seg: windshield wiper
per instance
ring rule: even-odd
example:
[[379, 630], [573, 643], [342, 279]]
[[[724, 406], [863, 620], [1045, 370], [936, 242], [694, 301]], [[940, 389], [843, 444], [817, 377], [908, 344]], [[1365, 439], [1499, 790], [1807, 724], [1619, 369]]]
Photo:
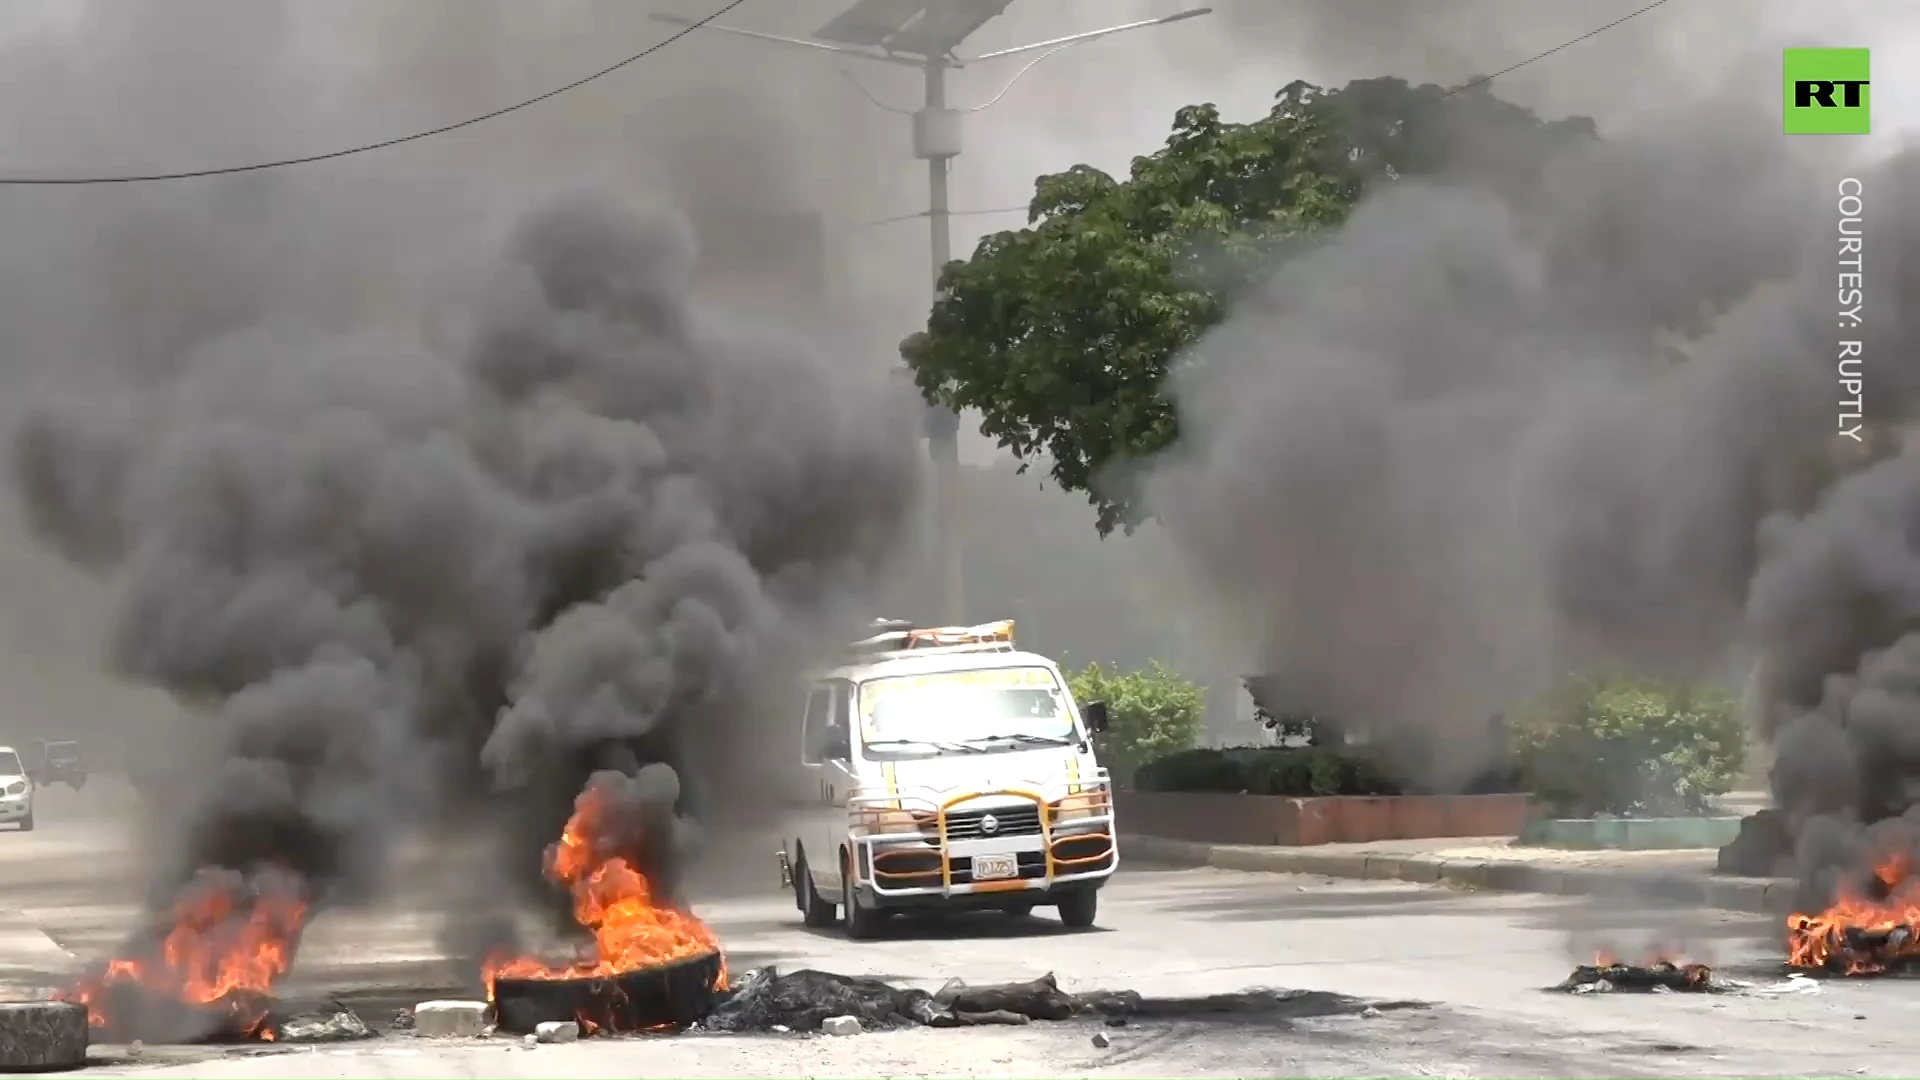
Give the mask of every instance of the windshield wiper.
[[1031, 745], [1067, 746], [1075, 744], [1077, 740], [1067, 737], [1051, 736], [1028, 733], [1008, 733], [981, 737], [971, 741], [975, 743], [998, 742], [1007, 741]]
[[912, 747], [927, 747], [943, 753], [976, 753], [985, 752], [983, 747], [966, 743], [939, 742], [924, 740], [893, 739], [869, 741], [864, 744], [869, 749]]

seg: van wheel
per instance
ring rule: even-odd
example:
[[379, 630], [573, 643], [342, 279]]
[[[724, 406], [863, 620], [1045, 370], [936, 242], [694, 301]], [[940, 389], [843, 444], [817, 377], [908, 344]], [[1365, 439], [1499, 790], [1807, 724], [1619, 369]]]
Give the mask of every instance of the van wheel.
[[18, 831], [23, 832], [33, 831], [35, 826], [35, 821], [33, 813], [29, 812], [26, 816], [19, 820]]
[[1092, 927], [1097, 917], [1097, 891], [1089, 889], [1064, 895], [1058, 902], [1057, 909], [1061, 922], [1068, 928], [1083, 929]]
[[857, 902], [851, 859], [843, 859], [842, 870], [842, 903], [844, 910], [844, 925], [847, 937], [851, 940], [860, 941], [870, 940], [877, 936], [882, 915], [878, 910], [862, 908]]
[[803, 915], [803, 926], [817, 929], [833, 927], [837, 921], [837, 912], [835, 904], [819, 894], [803, 856], [795, 871], [796, 902]]

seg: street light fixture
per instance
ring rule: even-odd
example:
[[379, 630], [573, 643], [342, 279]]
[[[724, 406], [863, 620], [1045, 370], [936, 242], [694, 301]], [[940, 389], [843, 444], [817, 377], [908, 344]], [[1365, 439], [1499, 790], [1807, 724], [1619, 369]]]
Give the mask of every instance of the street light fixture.
[[[1212, 13], [1211, 7], [1198, 7], [1167, 16], [1130, 22], [993, 51], [966, 59], [953, 51], [969, 36], [1005, 11], [1013, 0], [859, 0], [807, 38], [789, 37], [658, 14], [652, 19], [681, 27], [694, 27], [861, 59], [920, 68], [926, 77], [924, 106], [912, 114], [914, 156], [928, 162], [930, 244], [936, 303], [940, 297], [939, 277], [952, 258], [949, 188], [950, 164], [963, 150], [962, 111], [948, 107], [946, 74], [951, 69], [1029, 53], [1039, 53], [990, 100], [968, 112], [994, 105], [1032, 67], [1063, 49], [1117, 33], [1180, 22]], [[963, 556], [959, 532], [958, 416], [947, 409], [932, 410], [928, 424], [929, 448], [939, 479], [947, 618], [958, 624], [965, 618]]]

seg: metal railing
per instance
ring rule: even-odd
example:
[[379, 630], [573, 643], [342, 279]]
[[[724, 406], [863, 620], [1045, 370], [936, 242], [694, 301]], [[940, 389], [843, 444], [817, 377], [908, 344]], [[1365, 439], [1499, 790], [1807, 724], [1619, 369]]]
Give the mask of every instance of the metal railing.
[[[1070, 774], [1051, 791], [1019, 787], [938, 792], [856, 790], [848, 799], [852, 867], [855, 883], [868, 885], [883, 897], [955, 890], [953, 841], [978, 842], [1005, 838], [1017, 843], [1035, 836], [1033, 832], [982, 834], [971, 810], [962, 812], [975, 826], [955, 836], [956, 807], [988, 799], [1017, 799], [1033, 803], [1033, 811], [1001, 811], [1037, 817], [1042, 877], [1018, 876], [985, 883], [969, 880], [961, 885], [970, 891], [1025, 888], [1110, 874], [1117, 865], [1111, 779], [1106, 769], [1097, 767], [1084, 777]], [[1089, 841], [1103, 841], [1092, 854], [1070, 854], [1071, 846], [1087, 846]], [[880, 877], [914, 882], [903, 886], [884, 886]], [[1057, 831], [1069, 823], [1072, 831]], [[900, 869], [885, 869], [890, 862]]]

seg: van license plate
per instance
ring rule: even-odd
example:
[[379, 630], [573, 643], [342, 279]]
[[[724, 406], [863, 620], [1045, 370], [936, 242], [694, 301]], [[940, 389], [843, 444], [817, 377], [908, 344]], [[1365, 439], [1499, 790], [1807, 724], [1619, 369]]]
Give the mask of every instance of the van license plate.
[[972, 876], [975, 881], [1004, 880], [1016, 877], [1018, 869], [1016, 857], [1010, 856], [975, 856], [972, 862]]

